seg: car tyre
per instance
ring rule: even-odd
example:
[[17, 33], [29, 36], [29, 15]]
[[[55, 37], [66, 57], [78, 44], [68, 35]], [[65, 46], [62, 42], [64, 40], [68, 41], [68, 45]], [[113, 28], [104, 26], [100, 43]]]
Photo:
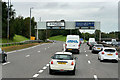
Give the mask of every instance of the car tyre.
[[98, 56], [98, 60], [101, 60], [99, 58]]
[[53, 69], [52, 71], [49, 67], [49, 74], [52, 75], [53, 75]]
[[4, 57], [3, 61], [1, 62], [3, 63], [7, 62], [7, 57]]
[[75, 67], [71, 74], [74, 75], [75, 75], [76, 68]]

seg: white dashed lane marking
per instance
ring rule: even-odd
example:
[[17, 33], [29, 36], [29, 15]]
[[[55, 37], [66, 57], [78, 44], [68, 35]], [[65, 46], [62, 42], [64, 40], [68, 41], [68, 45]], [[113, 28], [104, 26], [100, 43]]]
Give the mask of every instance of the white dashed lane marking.
[[2, 65], [6, 65], [10, 63], [11, 62], [5, 62], [7, 63], [3, 63]]
[[45, 49], [46, 51], [46, 48]]
[[88, 56], [87, 53], [86, 56]]
[[95, 80], [98, 80], [97, 75], [94, 75]]
[[44, 68], [43, 66], [43, 70], [47, 69], [46, 65]]
[[26, 57], [30, 57], [30, 55], [26, 55]]
[[91, 63], [88, 59], [88, 63], [91, 64]]
[[36, 74], [33, 76], [34, 78], [39, 76], [39, 74]]
[[46, 64], [47, 68], [49, 65], [50, 64]]
[[41, 73], [45, 70], [40, 70], [39, 73]]
[[38, 52], [40, 52], [39, 50]]

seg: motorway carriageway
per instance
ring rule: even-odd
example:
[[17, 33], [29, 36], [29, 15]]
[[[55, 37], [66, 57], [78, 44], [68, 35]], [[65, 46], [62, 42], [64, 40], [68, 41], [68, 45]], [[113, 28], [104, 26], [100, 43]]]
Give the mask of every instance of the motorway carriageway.
[[96, 80], [99, 80], [99, 78], [118, 78], [118, 63], [113, 63], [110, 61], [100, 62], [98, 59], [97, 54], [93, 54], [87, 45], [88, 44], [82, 44], [80, 50], [80, 54], [75, 54], [74, 56], [78, 58], [77, 60], [76, 71], [76, 75], [71, 75], [63, 73], [52, 75], [49, 74], [49, 62], [51, 59], [51, 57], [55, 52], [62, 51], [63, 45], [64, 42], [58, 41], [55, 42], [57, 43], [48, 43], [42, 44], [28, 48], [27, 48], [20, 50], [9, 52], [8, 53], [8, 62], [2, 64], [2, 77], [5, 78], [92, 78]]

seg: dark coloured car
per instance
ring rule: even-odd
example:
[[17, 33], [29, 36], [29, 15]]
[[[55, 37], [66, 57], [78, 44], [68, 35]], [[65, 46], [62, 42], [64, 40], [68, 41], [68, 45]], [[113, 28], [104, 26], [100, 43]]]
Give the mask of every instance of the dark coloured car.
[[91, 50], [94, 45], [94, 44], [98, 44], [95, 42], [89, 42], [89, 49]]

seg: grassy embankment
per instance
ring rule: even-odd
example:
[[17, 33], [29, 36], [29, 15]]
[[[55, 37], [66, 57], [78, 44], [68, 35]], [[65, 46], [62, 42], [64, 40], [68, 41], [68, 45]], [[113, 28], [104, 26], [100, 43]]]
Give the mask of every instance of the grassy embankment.
[[[42, 43], [30, 43], [32, 44], [27, 44], [19, 45], [15, 45], [4, 47], [1, 48], [7, 52], [11, 51], [16, 50], [27, 48], [33, 46], [40, 44]], [[9, 43], [15, 42], [19, 42], [27, 40], [29, 40], [29, 39], [20, 35], [15, 35], [14, 39], [13, 40], [9, 40]], [[0, 39], [0, 43], [2, 40], [2, 43], [7, 43], [7, 39], [2, 39], [1, 41]]]
[[49, 38], [49, 40], [53, 40], [60, 41], [64, 41], [65, 43], [66, 39], [66, 36], [58, 35], [59, 36], [54, 36]]

